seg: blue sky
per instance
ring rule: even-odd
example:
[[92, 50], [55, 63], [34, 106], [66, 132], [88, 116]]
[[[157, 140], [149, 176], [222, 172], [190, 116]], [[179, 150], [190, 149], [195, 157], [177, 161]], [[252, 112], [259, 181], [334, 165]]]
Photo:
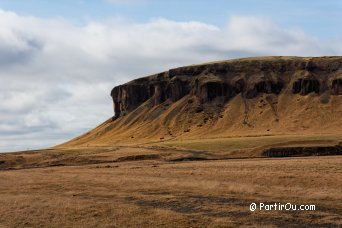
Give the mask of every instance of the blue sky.
[[101, 123], [113, 115], [112, 103], [109, 93], [113, 87], [133, 79], [184, 65], [234, 58], [273, 55], [319, 56], [326, 55], [342, 55], [342, 32], [341, 28], [342, 8], [342, 0], [251, 0], [229, 1], [190, 0], [184, 1], [126, 0], [0, 0], [0, 152], [48, 147], [65, 141], [79, 135]]
[[130, 0], [126, 1], [122, 0], [60, 0], [56, 1], [40, 0], [0, 0], [0, 8], [16, 12], [22, 15], [30, 15], [47, 18], [56, 17], [62, 17], [77, 23], [84, 23], [90, 20], [99, 20], [112, 17], [121, 17], [138, 22], [144, 22], [148, 21], [152, 18], [157, 18], [161, 17], [177, 21], [189, 21], [193, 20], [223, 26], [230, 16], [239, 15], [243, 15], [263, 17], [269, 18], [283, 26], [299, 27], [309, 34], [325, 39], [329, 38], [340, 37], [342, 32], [337, 26], [337, 22], [342, 20], [342, 1], [338, 0], [229, 0], [218, 0], [214, 1], [204, 0], [189, 0], [185, 1], [179, 0]]

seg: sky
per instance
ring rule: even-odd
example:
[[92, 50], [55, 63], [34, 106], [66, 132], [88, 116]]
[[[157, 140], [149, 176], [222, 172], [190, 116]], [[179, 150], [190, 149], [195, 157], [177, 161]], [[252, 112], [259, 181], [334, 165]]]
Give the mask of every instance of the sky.
[[0, 152], [43, 148], [55, 145], [77, 136], [96, 126], [113, 115], [110, 91], [113, 87], [133, 79], [184, 65], [227, 59], [254, 56], [277, 55], [317, 56], [326, 55], [342, 55], [342, 32], [341, 28], [342, 8], [342, 0], [242, 0], [238, 1], [220, 0], [213, 1], [205, 0], [172, 1], [144, 0], [61, 0], [57, 1], [37, 0], [0, 0]]

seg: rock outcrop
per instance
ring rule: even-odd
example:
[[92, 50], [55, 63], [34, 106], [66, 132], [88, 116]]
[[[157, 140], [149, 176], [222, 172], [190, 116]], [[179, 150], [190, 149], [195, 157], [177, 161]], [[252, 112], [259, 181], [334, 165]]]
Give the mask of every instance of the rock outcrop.
[[166, 101], [175, 102], [187, 95], [197, 97], [200, 103], [205, 104], [210, 103], [214, 101], [227, 102], [235, 96], [240, 95], [246, 99], [253, 99], [262, 94], [271, 94], [290, 93], [305, 96], [309, 94], [319, 95], [327, 92], [332, 95], [342, 95], [342, 57], [323, 57], [311, 58], [289, 57], [266, 57], [262, 58], [251, 58], [231, 60], [183, 67], [172, 69], [168, 71], [138, 79], [116, 87], [111, 91], [114, 107], [115, 119], [130, 112], [145, 102], [149, 101], [152, 106], [159, 105]]
[[331, 89], [333, 95], [342, 95], [342, 77], [337, 79], [332, 80]]
[[293, 83], [292, 89], [293, 93], [299, 93], [302, 95], [306, 95], [312, 92], [314, 92], [318, 94], [320, 91], [320, 83], [317, 79], [313, 78], [300, 78]]

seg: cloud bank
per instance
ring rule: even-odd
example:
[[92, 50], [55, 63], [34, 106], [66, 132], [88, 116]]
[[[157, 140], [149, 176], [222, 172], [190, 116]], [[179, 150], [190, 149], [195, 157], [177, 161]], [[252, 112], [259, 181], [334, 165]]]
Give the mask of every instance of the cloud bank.
[[325, 42], [305, 34], [301, 29], [284, 28], [267, 19], [255, 17], [235, 16], [230, 18], [223, 28], [197, 21], [177, 22], [161, 18], [152, 20], [146, 23], [135, 23], [116, 18], [100, 21], [91, 21], [83, 25], [75, 25], [61, 18], [50, 19], [22, 16], [6, 11], [0, 11], [0, 151], [9, 151], [51, 146], [71, 138], [95, 126], [113, 115], [111, 100], [109, 94], [112, 87], [132, 79], [183, 65], [239, 57], [271, 55], [297, 55], [301, 56], [342, 55], [342, 40], [336, 39]]

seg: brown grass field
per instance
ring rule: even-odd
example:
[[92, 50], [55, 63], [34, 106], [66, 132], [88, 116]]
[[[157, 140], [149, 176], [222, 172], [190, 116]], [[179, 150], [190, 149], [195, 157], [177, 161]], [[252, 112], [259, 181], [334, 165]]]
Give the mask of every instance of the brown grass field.
[[[239, 226], [256, 227], [342, 227], [342, 156], [320, 156], [273, 158], [262, 157], [262, 148], [278, 145], [333, 145], [341, 141], [341, 135], [329, 136], [273, 136], [211, 139], [203, 140], [189, 140], [143, 144], [132, 146], [100, 147], [58, 148], [36, 151], [0, 154], [0, 227], [235, 227]], [[251, 212], [249, 207], [252, 202], [269, 204], [273, 203], [304, 205], [316, 205], [315, 211], [274, 211], [258, 210]]]

